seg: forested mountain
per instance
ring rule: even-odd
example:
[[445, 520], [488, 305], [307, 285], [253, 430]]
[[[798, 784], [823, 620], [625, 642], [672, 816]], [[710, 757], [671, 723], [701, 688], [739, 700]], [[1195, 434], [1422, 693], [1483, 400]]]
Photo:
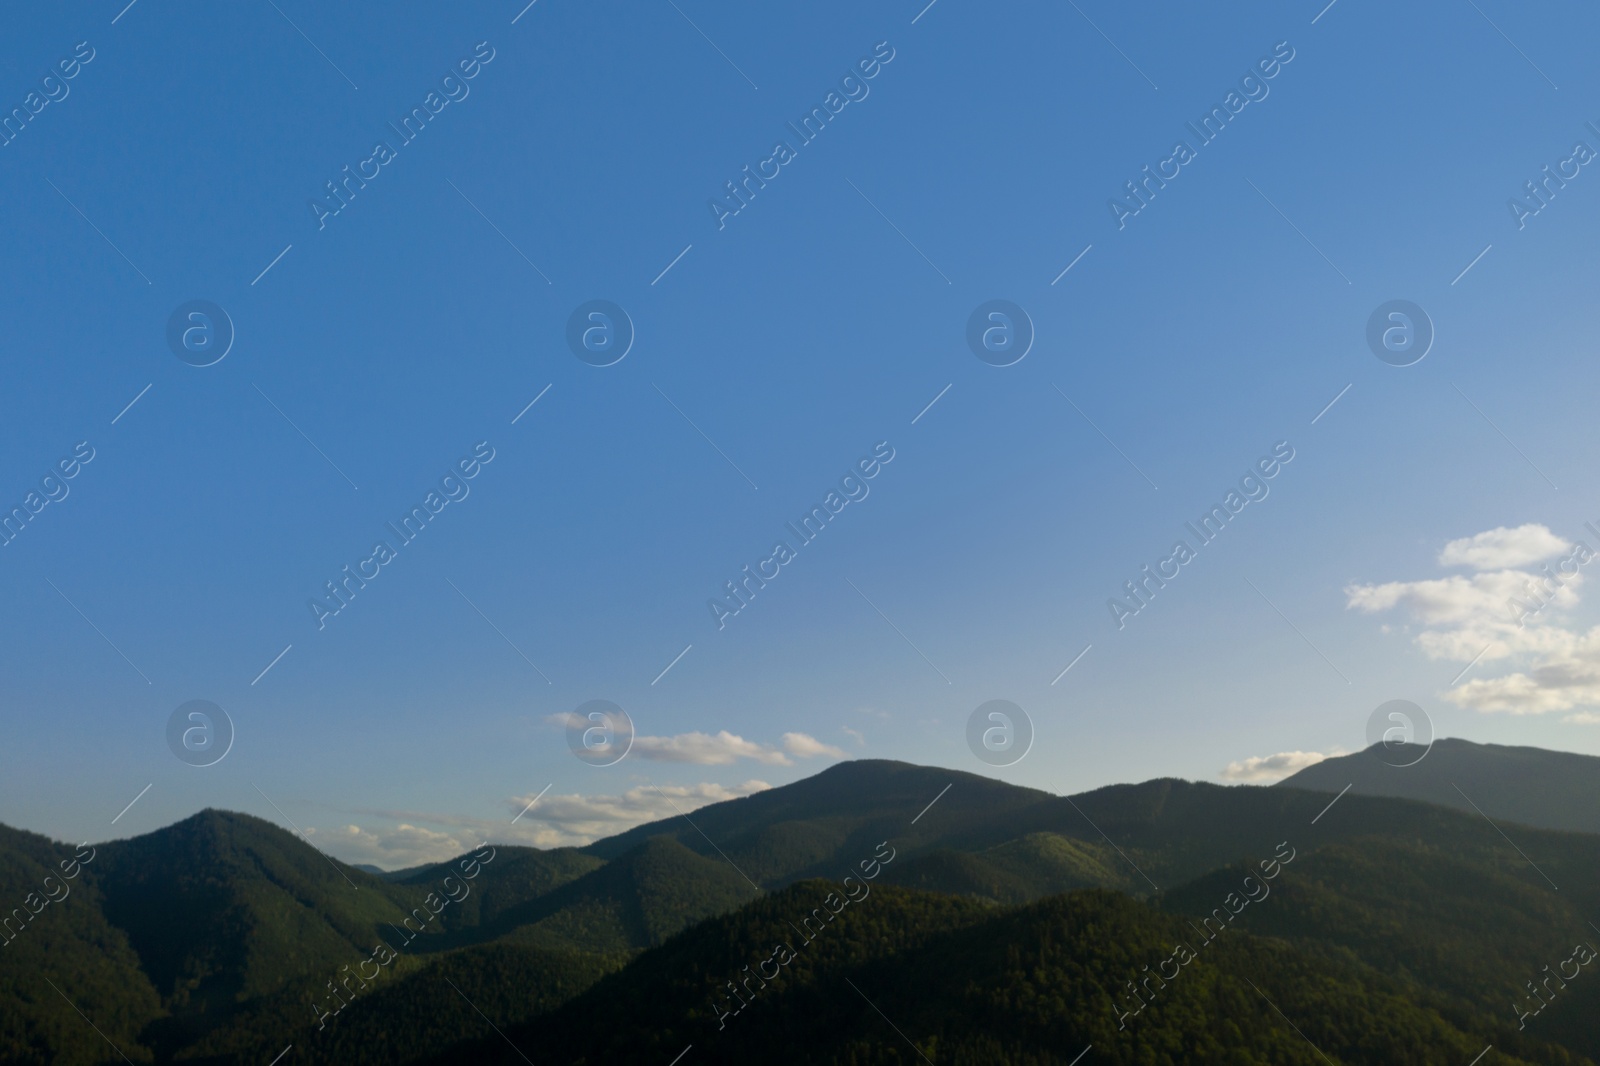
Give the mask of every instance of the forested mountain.
[[377, 875], [332, 860], [293, 835], [254, 817], [210, 810], [143, 837], [77, 848], [0, 827], [0, 888], [11, 902], [0, 954], [0, 1061], [42, 1063], [161, 1062], [227, 1063], [308, 1062], [667, 1062], [693, 1044], [688, 1062], [1069, 1063], [1092, 1043], [1094, 1061], [1141, 1063], [1466, 1063], [1492, 1042], [1500, 1061], [1571, 1063], [1600, 1060], [1600, 983], [1574, 947], [1600, 943], [1600, 835], [1529, 827], [1410, 799], [1158, 780], [1063, 797], [940, 768], [862, 760], [802, 781], [576, 848], [487, 847], [446, 864]]
[[[1207, 944], [1186, 919], [1119, 894], [1092, 889], [1012, 908], [886, 886], [846, 910], [808, 941], [791, 923], [821, 908], [833, 883], [807, 881], [680, 935], [549, 1015], [429, 1059], [434, 1063], [608, 1063], [669, 1063], [687, 1047], [699, 1063], [892, 1064], [919, 1062], [997, 1066], [1071, 1064], [1092, 1046], [1094, 1062], [1153, 1064], [1467, 1064], [1492, 1040], [1502, 1052], [1501, 1063], [1573, 1063], [1586, 1061], [1546, 1039], [1518, 1032], [1512, 1015], [1479, 1017], [1410, 978], [1380, 971], [1336, 947], [1229, 930]], [[1184, 965], [1169, 964], [1170, 981], [1149, 975], [1183, 943], [1196, 954]], [[776, 964], [782, 945], [792, 948], [792, 962]]]

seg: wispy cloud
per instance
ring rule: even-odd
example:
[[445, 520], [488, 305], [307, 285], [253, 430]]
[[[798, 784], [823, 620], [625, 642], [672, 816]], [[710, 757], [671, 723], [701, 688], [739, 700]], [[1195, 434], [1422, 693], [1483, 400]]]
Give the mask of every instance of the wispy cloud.
[[[685, 786], [637, 786], [617, 795], [546, 795], [518, 824], [532, 823], [515, 841], [545, 847], [586, 844], [651, 821], [672, 818], [709, 804], [735, 799], [770, 789], [771, 785], [758, 779], [729, 787], [714, 782]], [[531, 794], [507, 800], [507, 809], [520, 811], [533, 798]]]
[[481, 842], [482, 838], [468, 839], [468, 834], [436, 831], [403, 822], [392, 828], [371, 830], [352, 824], [319, 832], [313, 828], [306, 831], [317, 847], [327, 850], [345, 862], [372, 864], [384, 869], [397, 869], [445, 861], [470, 850]]
[[1283, 779], [1307, 767], [1321, 762], [1339, 752], [1327, 754], [1315, 752], [1292, 751], [1263, 756], [1254, 756], [1230, 763], [1218, 775], [1226, 780], [1248, 783], [1266, 783]]
[[[787, 766], [795, 764], [793, 758], [833, 757], [842, 758], [846, 755], [841, 749], [821, 742], [805, 733], [791, 732], [783, 734], [778, 745], [770, 745], [748, 740], [724, 729], [714, 734], [696, 731], [668, 736], [636, 736], [629, 755], [649, 761], [712, 766], [729, 765], [740, 759], [747, 759], [768, 765]], [[547, 722], [565, 727], [582, 728], [589, 724], [572, 712], [548, 716]]]
[[[505, 798], [503, 805], [508, 814], [504, 820], [412, 811], [368, 811], [369, 817], [399, 823], [390, 827], [353, 824], [323, 831], [309, 830], [318, 845], [348, 863], [367, 863], [390, 869], [447, 861], [487, 841], [545, 848], [581, 846], [652, 821], [674, 818], [706, 805], [747, 796], [773, 787], [758, 779], [731, 786], [711, 783], [633, 787], [620, 794], [530, 793]], [[526, 809], [527, 813], [513, 824], [511, 819]]]

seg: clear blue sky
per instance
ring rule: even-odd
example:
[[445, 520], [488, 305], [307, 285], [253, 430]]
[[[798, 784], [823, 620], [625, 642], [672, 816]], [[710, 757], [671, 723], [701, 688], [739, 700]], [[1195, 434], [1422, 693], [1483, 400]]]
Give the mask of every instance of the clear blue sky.
[[[1437, 561], [1448, 541], [1536, 523], [1569, 542], [1600, 516], [1600, 478], [1592, 464], [1598, 175], [1585, 165], [1521, 229], [1506, 201], [1583, 141], [1600, 150], [1600, 78], [1590, 53], [1600, 14], [1570, 1], [1527, 15], [1503, 0], [1205, 5], [873, 2], [754, 7], [696, 0], [366, 5], [98, 1], [69, 11], [18, 10], [0, 47], [0, 107], [56, 94], [0, 151], [6, 356], [0, 368], [0, 505], [14, 507], [82, 440], [95, 456], [0, 554], [0, 821], [76, 840], [143, 832], [212, 805], [294, 823], [342, 857], [398, 865], [480, 834], [547, 842], [584, 836], [580, 818], [509, 825], [521, 798], [650, 810], [649, 783], [703, 798], [811, 774], [837, 757], [814, 749], [942, 764], [1063, 792], [1168, 774], [1208, 780], [1247, 757], [1359, 748], [1369, 711], [1392, 697], [1418, 701], [1443, 734], [1600, 753], [1587, 699], [1487, 711], [1446, 698], [1466, 657], [1429, 656], [1421, 615], [1352, 608], [1350, 587], [1466, 575]], [[1105, 604], [1282, 440], [1295, 459], [1121, 631]], [[706, 604], [883, 440], [895, 456], [828, 528], [719, 631]], [[307, 604], [483, 440], [495, 458], [320, 631]], [[614, 767], [583, 765], [552, 719], [595, 697], [618, 702], [653, 743]], [[1022, 705], [1038, 734], [1023, 762], [991, 770], [966, 750], [966, 716], [994, 697]], [[167, 716], [191, 698], [219, 703], [238, 728], [227, 759], [197, 770], [167, 751]], [[1392, 298], [1420, 303], [1438, 331], [1426, 359], [1397, 369], [1367, 349], [1367, 316]], [[238, 334], [225, 359], [205, 368], [180, 362], [165, 342], [168, 316], [194, 298], [223, 306]], [[1024, 307], [1038, 336], [1021, 363], [987, 366], [965, 342], [968, 314], [991, 298]], [[637, 335], [622, 362], [592, 367], [567, 348], [567, 317], [590, 299], [624, 307]], [[1107, 202], [1182, 139], [1195, 155], [1122, 229]], [[721, 229], [709, 201], [783, 140], [795, 154]], [[1277, 48], [1286, 61], [1209, 145], [1189, 130]], [[1582, 670], [1581, 647], [1553, 666], [1532, 645], [1477, 663], [1470, 678]], [[323, 225], [309, 203], [346, 165], [377, 174]], [[1572, 592], [1541, 621], [1580, 643], [1594, 612]], [[810, 144], [789, 128], [836, 91], [855, 95]], [[408, 144], [391, 127], [433, 92], [454, 95]], [[85, 40], [94, 58], [43, 86]], [[870, 81], [840, 81], [878, 49]], [[478, 50], [470, 81], [442, 80]]]

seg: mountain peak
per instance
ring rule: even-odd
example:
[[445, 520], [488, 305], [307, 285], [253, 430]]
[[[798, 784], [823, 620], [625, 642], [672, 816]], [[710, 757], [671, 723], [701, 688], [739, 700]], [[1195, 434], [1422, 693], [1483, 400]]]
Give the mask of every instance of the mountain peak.
[[1594, 833], [1600, 832], [1600, 757], [1533, 747], [1481, 743], [1459, 738], [1439, 738], [1430, 746], [1410, 744], [1385, 747], [1381, 742], [1350, 755], [1331, 758], [1300, 771], [1273, 787], [1338, 792], [1349, 786], [1352, 793], [1413, 799], [1534, 826]]

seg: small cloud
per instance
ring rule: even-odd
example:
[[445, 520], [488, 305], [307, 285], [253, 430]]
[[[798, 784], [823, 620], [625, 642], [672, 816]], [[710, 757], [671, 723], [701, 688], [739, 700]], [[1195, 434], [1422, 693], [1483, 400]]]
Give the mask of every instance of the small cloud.
[[863, 733], [847, 726], [843, 726], [842, 731], [856, 741], [859, 746], [865, 746], [866, 739]]
[[[771, 785], [757, 779], [730, 787], [708, 782], [689, 786], [638, 786], [618, 795], [545, 795], [520, 819], [514, 829], [495, 828], [493, 837], [541, 847], [580, 846], [652, 821], [676, 817], [712, 803], [734, 799], [770, 789]], [[505, 808], [514, 813], [524, 811], [536, 795], [510, 797]]]
[[[399, 823], [392, 828], [373, 828], [356, 825], [324, 830], [317, 845], [347, 863], [368, 863], [388, 870], [447, 861], [480, 847], [484, 841], [547, 848], [584, 845], [652, 821], [674, 818], [710, 804], [744, 797], [773, 787], [758, 779], [731, 786], [711, 782], [691, 785], [638, 786], [619, 795], [531, 794], [507, 798], [504, 805], [509, 817], [490, 819], [419, 811], [375, 810], [363, 813]], [[445, 831], [424, 828], [419, 821], [439, 826]]]
[[790, 754], [800, 758], [823, 756], [838, 758], [845, 758], [845, 752], [836, 747], [825, 744], [804, 733], [790, 732], [782, 735], [781, 740], [784, 750]]
[[1265, 783], [1280, 780], [1298, 771], [1327, 759], [1330, 755], [1314, 752], [1292, 751], [1248, 758], [1230, 763], [1219, 775], [1222, 779], [1247, 783]]
[[1592, 712], [1577, 712], [1563, 717], [1564, 722], [1575, 724], [1600, 724], [1600, 714], [1596, 714]]
[[[724, 729], [714, 734], [696, 731], [668, 736], [635, 736], [630, 756], [650, 761], [705, 765], [729, 765], [740, 759], [748, 759], [768, 765], [793, 766], [792, 756], [804, 759], [819, 756], [844, 757], [845, 752], [821, 742], [804, 733], [784, 733], [779, 747], [748, 740]], [[549, 724], [582, 729], [590, 723], [572, 712], [549, 715], [545, 720]]]
[[740, 758], [747, 758], [770, 765], [792, 765], [792, 761], [780, 750], [753, 742], [724, 730], [714, 735], [694, 732], [662, 737], [636, 736], [632, 751], [640, 758], [652, 761], [687, 763], [699, 765], [728, 765]]
[[[393, 829], [370, 830], [354, 824], [325, 831], [325, 847], [347, 863], [365, 863], [385, 869], [398, 869], [446, 861], [472, 849], [478, 842], [461, 835], [436, 831], [403, 822]], [[308, 829], [307, 835], [316, 832]]]
[[1500, 527], [1468, 537], [1448, 542], [1438, 555], [1438, 562], [1444, 566], [1463, 566], [1482, 571], [1514, 568], [1552, 558], [1570, 550], [1572, 545], [1541, 524], [1530, 523], [1514, 528]]

